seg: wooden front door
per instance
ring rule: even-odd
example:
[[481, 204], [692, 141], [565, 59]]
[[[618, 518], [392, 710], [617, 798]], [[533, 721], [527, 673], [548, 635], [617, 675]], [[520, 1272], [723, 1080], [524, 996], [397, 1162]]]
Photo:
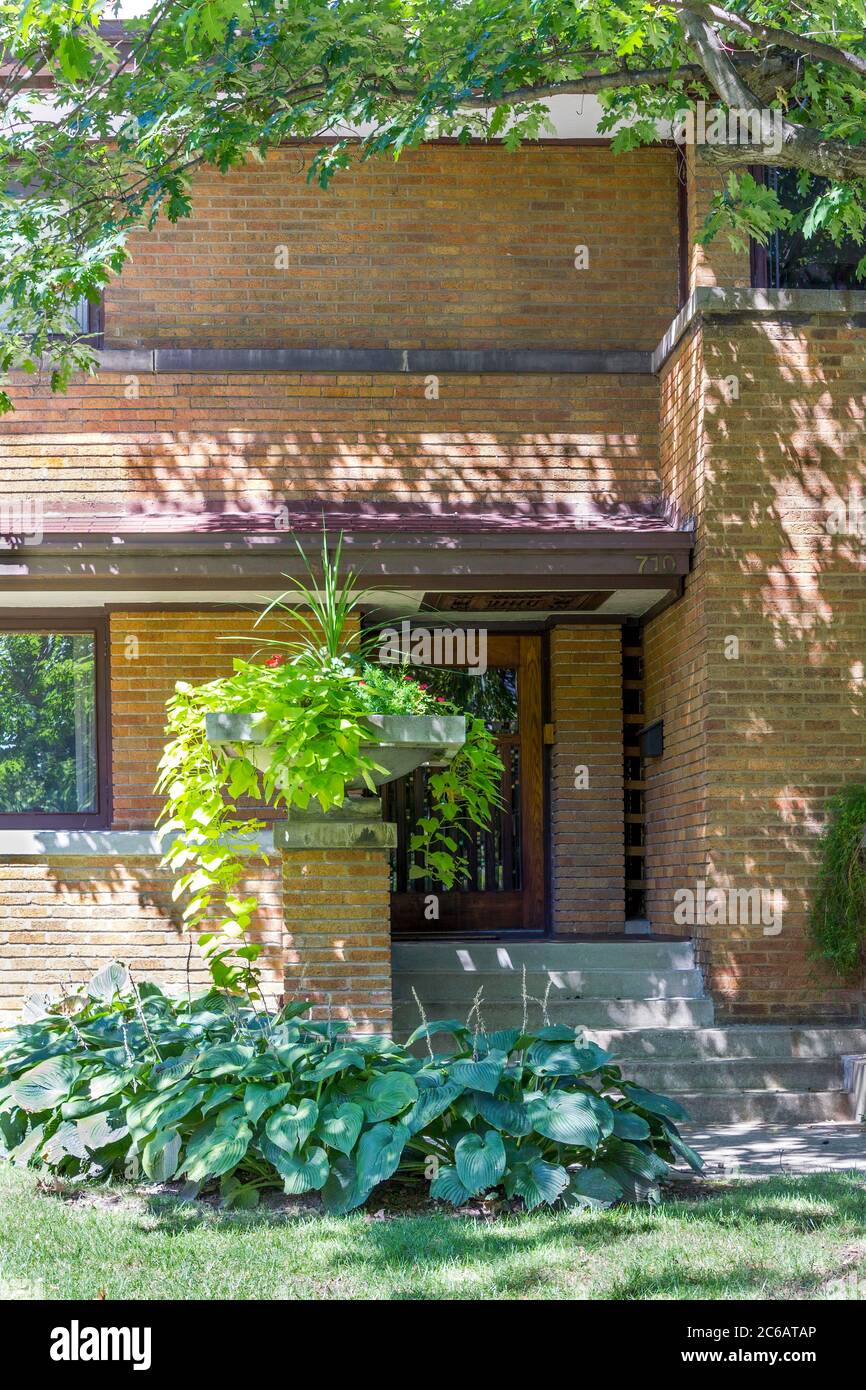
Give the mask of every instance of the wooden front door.
[[399, 825], [392, 884], [392, 930], [395, 935], [486, 934], [514, 931], [542, 931], [544, 924], [544, 888], [541, 639], [536, 635], [492, 635], [488, 637], [487, 672], [480, 677], [458, 667], [411, 668], [414, 676], [483, 718], [495, 736], [504, 766], [501, 794], [504, 805], [488, 833], [474, 832], [465, 844], [470, 873], [465, 883], [448, 892], [430, 880], [409, 881], [408, 836], [425, 807], [427, 773], [423, 768], [383, 789], [385, 818]]

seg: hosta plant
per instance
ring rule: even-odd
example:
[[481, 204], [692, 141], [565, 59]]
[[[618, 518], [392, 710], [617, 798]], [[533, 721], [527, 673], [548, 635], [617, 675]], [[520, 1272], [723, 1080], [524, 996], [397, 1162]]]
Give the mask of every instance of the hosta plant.
[[[428, 1184], [430, 1197], [458, 1206], [489, 1193], [519, 1199], [528, 1210], [543, 1204], [607, 1205], [618, 1200], [655, 1200], [669, 1164], [679, 1158], [700, 1169], [701, 1161], [679, 1135], [680, 1106], [626, 1081], [608, 1054], [561, 1025], [485, 1034], [454, 1020], [423, 1025], [405, 1047], [385, 1038], [351, 1038], [341, 1023], [309, 1021], [307, 1003], [292, 1003], [275, 1013], [239, 1004], [235, 995], [214, 990], [198, 998], [171, 1000], [153, 983], [136, 986], [124, 965], [114, 963], [73, 996], [29, 1001], [23, 1023], [0, 1036], [0, 1150], [13, 1162], [42, 1168], [69, 1180], [121, 1177], [158, 1181], [182, 1180], [192, 1194], [217, 1183], [224, 1203], [251, 1207], [264, 1189], [281, 1188], [290, 1195], [318, 1192], [326, 1209], [339, 1214], [363, 1205], [377, 1186], [398, 1173]], [[430, 1039], [450, 1035], [452, 1052], [435, 1052]], [[417, 1057], [410, 1049], [422, 1040], [427, 1050]]]
[[[373, 792], [376, 759], [362, 746], [376, 736], [366, 718], [372, 714], [425, 716], [462, 713], [399, 667], [382, 667], [369, 659], [375, 638], [363, 636], [352, 617], [365, 594], [341, 567], [341, 539], [331, 551], [325, 535], [317, 575], [299, 545], [310, 583], [292, 582], [293, 588], [265, 608], [256, 623], [275, 614], [285, 626], [284, 637], [263, 637], [255, 660], [235, 659], [233, 674], [196, 686], [180, 681], [167, 707], [169, 740], [160, 763], [156, 790], [165, 797], [160, 832], [172, 835], [165, 861], [177, 873], [176, 896], [185, 896], [184, 919], [189, 929], [196, 929], [216, 986], [258, 996], [257, 945], [247, 938], [257, 904], [240, 890], [263, 823], [249, 806], [305, 810], [314, 801], [325, 811], [341, 808], [348, 785], [364, 783]], [[499, 805], [502, 766], [494, 740], [481, 719], [467, 714], [465, 743], [449, 764], [429, 775], [428, 805], [409, 842], [417, 861], [409, 872], [432, 878], [447, 890], [467, 872], [466, 836], [472, 827], [488, 829], [493, 809]], [[263, 714], [271, 725], [266, 744], [273, 758], [268, 771], [259, 771], [245, 753], [208, 743], [206, 713]]]

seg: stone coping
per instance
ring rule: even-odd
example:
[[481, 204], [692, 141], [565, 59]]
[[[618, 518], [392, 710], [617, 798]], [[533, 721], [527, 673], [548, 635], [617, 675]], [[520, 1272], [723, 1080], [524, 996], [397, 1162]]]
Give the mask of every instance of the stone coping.
[[[0, 830], [0, 859], [23, 857], [150, 857], [161, 858], [171, 839], [167, 837], [162, 843], [155, 832], [149, 831], [4, 829]], [[258, 833], [249, 848], [273, 849], [273, 835], [269, 830]]]
[[795, 317], [805, 319], [817, 314], [862, 320], [858, 325], [866, 328], [866, 291], [850, 291], [794, 289], [742, 289], [718, 287], [701, 287], [694, 291], [674, 319], [652, 355], [652, 371], [657, 374], [695, 321], [704, 318], [739, 316], [773, 319]]

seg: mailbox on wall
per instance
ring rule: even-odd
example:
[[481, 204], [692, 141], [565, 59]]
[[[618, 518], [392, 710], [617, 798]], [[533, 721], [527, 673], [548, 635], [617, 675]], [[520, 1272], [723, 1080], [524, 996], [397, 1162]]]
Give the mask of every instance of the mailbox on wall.
[[663, 719], [657, 719], [642, 729], [639, 736], [641, 758], [658, 757], [663, 753], [664, 742], [663, 737]]

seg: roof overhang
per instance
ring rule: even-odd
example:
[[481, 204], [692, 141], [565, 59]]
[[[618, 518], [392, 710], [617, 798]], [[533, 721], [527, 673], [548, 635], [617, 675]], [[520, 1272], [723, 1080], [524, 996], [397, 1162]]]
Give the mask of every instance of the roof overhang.
[[228, 594], [255, 595], [280, 588], [281, 577], [305, 575], [298, 541], [315, 564], [323, 525], [332, 537], [342, 534], [344, 563], [358, 574], [358, 584], [381, 593], [437, 595], [438, 606], [452, 614], [461, 610], [460, 595], [466, 595], [466, 612], [486, 612], [485, 595], [497, 596], [492, 608], [502, 616], [502, 596], [507, 595], [515, 612], [571, 611], [597, 615], [646, 612], [671, 593], [678, 593], [690, 563], [694, 531], [654, 502], [643, 506], [618, 504], [586, 511], [555, 504], [538, 504], [496, 512], [487, 507], [419, 506], [382, 501], [339, 506], [307, 503], [251, 514], [216, 512], [166, 515], [95, 514], [46, 518], [46, 530], [38, 536], [7, 537], [0, 553], [0, 585], [7, 596], [62, 590], [68, 595], [100, 594], [114, 600], [144, 592], [171, 595], [180, 602], [189, 591], [212, 593], [216, 602]]

